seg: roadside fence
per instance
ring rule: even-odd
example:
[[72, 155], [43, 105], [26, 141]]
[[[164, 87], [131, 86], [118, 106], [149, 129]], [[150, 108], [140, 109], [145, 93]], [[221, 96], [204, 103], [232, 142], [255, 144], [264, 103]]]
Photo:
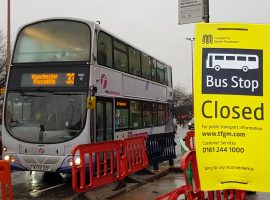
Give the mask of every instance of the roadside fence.
[[119, 140], [89, 144], [79, 145], [73, 148], [72, 153], [72, 158], [73, 162], [72, 169], [72, 183], [73, 189], [77, 192], [84, 192], [96, 187], [98, 187], [106, 184], [123, 180], [127, 176], [148, 167], [149, 165], [146, 150], [146, 136], [142, 136], [138, 137], [129, 138], [124, 140]]
[[158, 170], [159, 168], [158, 163], [169, 160], [169, 163], [172, 167], [173, 163], [173, 159], [176, 158], [175, 145], [176, 147], [175, 138], [175, 133], [164, 133], [162, 134], [153, 134], [148, 136], [147, 143], [147, 149], [149, 161], [153, 166], [154, 170]]

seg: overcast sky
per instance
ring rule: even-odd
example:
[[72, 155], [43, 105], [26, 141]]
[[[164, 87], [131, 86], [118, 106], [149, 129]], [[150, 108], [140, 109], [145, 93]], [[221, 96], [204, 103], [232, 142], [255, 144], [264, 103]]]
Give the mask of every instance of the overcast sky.
[[[173, 69], [173, 82], [175, 86], [178, 85], [183, 87], [190, 91], [192, 86], [191, 61], [191, 43], [184, 38], [190, 37], [194, 37], [195, 24], [182, 25], [178, 25], [178, 0], [82, 0], [11, 0], [11, 24], [12, 38], [14, 39], [18, 28], [22, 25], [38, 19], [53, 17], [72, 17], [86, 19], [94, 21], [98, 20], [101, 21], [101, 26], [139, 48], [161, 60], [171, 65]], [[210, 22], [234, 22], [257, 23], [270, 24], [270, 0], [210, 0]], [[6, 13], [7, 0], [0, 0], [0, 29], [6, 29], [6, 22], [7, 20]]]

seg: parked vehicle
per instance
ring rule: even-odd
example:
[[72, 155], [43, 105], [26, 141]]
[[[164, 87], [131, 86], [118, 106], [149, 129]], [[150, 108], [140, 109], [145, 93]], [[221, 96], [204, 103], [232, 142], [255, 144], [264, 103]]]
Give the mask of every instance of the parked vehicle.
[[190, 130], [194, 130], [194, 118], [193, 118], [189, 121], [188, 126], [189, 131]]

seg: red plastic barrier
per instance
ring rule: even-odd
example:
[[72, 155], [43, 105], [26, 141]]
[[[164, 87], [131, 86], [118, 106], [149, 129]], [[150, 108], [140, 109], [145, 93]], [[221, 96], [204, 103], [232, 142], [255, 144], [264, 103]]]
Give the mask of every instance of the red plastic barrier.
[[8, 200], [6, 199], [12, 200], [13, 198], [12, 192], [12, 188], [10, 170], [10, 166], [9, 161], [4, 160], [0, 160], [0, 178], [1, 186], [2, 196], [2, 200]]
[[[83, 192], [88, 190], [91, 188], [97, 187], [109, 183], [114, 182], [121, 179], [124, 174], [120, 172], [120, 154], [121, 144], [117, 141], [111, 141], [109, 142], [103, 142], [91, 144], [79, 145], [75, 147], [72, 151], [73, 162], [72, 171], [72, 181], [73, 189], [78, 192]], [[74, 155], [79, 154], [80, 164], [78, 165], [75, 164], [75, 160], [79, 158]], [[88, 173], [85, 172], [88, 170]]]
[[[72, 181], [73, 189], [77, 192], [84, 192], [92, 188], [98, 187], [106, 184], [122, 180], [127, 176], [144, 168], [148, 167], [148, 160], [146, 150], [146, 136], [141, 136], [127, 139], [122, 141], [120, 140], [81, 145], [76, 146], [72, 151], [73, 166], [72, 167]], [[76, 162], [79, 157], [81, 163]]]
[[191, 150], [194, 150], [195, 148], [195, 134], [194, 130], [190, 130], [192, 131], [188, 131], [185, 138], [185, 143], [187, 147]]
[[190, 192], [187, 191], [193, 190], [192, 189], [190, 185], [185, 185], [183, 186], [182, 186], [172, 191], [157, 198], [155, 199], [158, 200], [165, 200], [163, 199], [171, 200], [175, 200], [182, 195], [185, 195], [185, 199], [188, 200], [192, 200], [192, 196]]
[[[181, 169], [182, 169], [184, 173], [185, 181], [186, 185], [183, 186], [156, 199], [159, 200], [164, 200], [162, 199], [172, 200], [177, 199], [178, 196], [185, 193], [186, 199], [191, 200], [203, 200], [207, 199], [212, 200], [216, 199], [217, 200], [234, 200], [232, 199], [241, 200], [246, 200], [246, 192], [241, 190], [232, 190], [234, 189], [228, 190], [206, 191], [202, 191], [200, 187], [200, 181], [198, 171], [196, 155], [195, 144], [194, 140], [195, 138], [195, 132], [193, 131], [189, 131], [188, 133], [187, 131], [186, 142], [186, 146], [188, 146], [190, 150], [190, 151], [186, 152], [182, 158], [181, 159]], [[192, 183], [189, 182], [188, 171], [190, 165], [191, 163], [192, 175], [193, 173]]]
[[126, 161], [124, 161], [126, 172], [126, 176], [148, 167], [149, 165], [146, 149], [146, 137], [144, 136], [140, 136], [142, 137], [136, 137], [125, 139], [123, 142], [124, 154]]

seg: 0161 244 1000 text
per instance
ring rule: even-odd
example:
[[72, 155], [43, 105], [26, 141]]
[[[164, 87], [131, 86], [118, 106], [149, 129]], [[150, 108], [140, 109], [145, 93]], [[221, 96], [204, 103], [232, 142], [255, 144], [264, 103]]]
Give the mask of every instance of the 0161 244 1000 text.
[[226, 152], [233, 153], [244, 153], [245, 151], [246, 150], [242, 147], [203, 147], [202, 150], [203, 153], [225, 153], [223, 152], [228, 153]]

